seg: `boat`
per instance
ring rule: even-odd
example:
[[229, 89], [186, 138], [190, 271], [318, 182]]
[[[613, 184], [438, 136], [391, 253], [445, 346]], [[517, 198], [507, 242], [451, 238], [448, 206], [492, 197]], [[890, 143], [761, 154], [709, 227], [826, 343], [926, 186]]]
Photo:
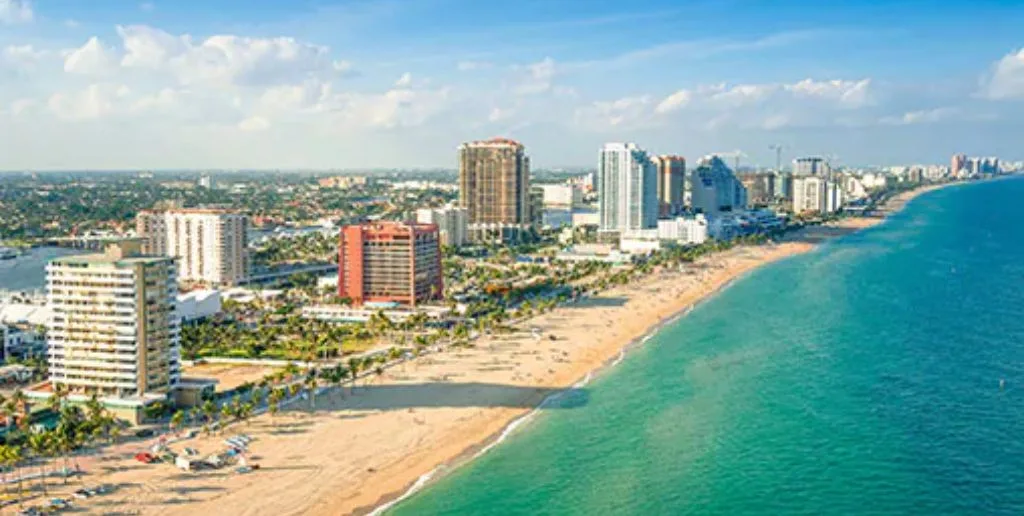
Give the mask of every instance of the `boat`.
[[7, 247], [0, 247], [0, 260], [6, 260], [15, 259], [18, 255], [17, 250]]

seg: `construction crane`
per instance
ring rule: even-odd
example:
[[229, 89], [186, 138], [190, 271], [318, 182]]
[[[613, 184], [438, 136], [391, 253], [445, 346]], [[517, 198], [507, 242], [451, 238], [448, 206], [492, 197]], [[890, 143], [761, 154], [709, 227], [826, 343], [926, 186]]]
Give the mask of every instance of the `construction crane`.
[[776, 172], [781, 173], [781, 154], [784, 147], [778, 144], [774, 144], [769, 146], [771, 150], [775, 151], [776, 157]]

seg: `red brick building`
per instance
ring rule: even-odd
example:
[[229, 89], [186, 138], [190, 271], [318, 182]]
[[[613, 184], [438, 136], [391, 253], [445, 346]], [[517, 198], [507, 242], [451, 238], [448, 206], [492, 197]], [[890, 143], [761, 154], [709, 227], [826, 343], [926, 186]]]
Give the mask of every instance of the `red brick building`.
[[387, 222], [382, 221], [344, 227], [341, 232], [339, 244], [339, 296], [351, 298], [355, 306], [370, 302], [396, 302], [403, 305], [412, 306], [431, 299], [442, 299], [443, 281], [438, 227], [434, 224]]

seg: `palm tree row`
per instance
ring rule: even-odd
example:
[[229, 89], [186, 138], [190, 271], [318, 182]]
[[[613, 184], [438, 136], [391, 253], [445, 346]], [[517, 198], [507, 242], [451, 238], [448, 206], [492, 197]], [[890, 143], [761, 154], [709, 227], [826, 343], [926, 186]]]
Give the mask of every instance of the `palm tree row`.
[[9, 473], [17, 477], [19, 504], [22, 497], [24, 475], [18, 471], [24, 466], [37, 466], [38, 487], [45, 493], [47, 489], [47, 470], [49, 458], [61, 457], [64, 484], [71, 471], [69, 463], [74, 460], [74, 453], [83, 448], [103, 441], [112, 442], [119, 436], [121, 425], [102, 405], [94, 395], [81, 406], [68, 404], [66, 400], [69, 394], [65, 386], [58, 385], [47, 402], [47, 408], [57, 416], [56, 424], [50, 429], [30, 425], [31, 416], [25, 396], [21, 391], [17, 391], [8, 398], [0, 397], [0, 415], [6, 424], [7, 432], [4, 437], [4, 442], [0, 447], [0, 462], [3, 466], [3, 481], [5, 490], [9, 490]]

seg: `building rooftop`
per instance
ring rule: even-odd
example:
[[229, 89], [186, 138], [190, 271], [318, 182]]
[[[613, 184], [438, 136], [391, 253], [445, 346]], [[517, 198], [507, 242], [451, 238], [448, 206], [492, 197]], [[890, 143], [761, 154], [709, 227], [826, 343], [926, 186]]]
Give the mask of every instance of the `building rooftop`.
[[123, 239], [107, 245], [104, 253], [62, 257], [51, 260], [50, 264], [61, 265], [79, 265], [83, 266], [94, 265], [109, 265], [117, 267], [126, 266], [141, 263], [156, 263], [171, 260], [167, 257], [142, 254], [141, 246], [144, 239]]

